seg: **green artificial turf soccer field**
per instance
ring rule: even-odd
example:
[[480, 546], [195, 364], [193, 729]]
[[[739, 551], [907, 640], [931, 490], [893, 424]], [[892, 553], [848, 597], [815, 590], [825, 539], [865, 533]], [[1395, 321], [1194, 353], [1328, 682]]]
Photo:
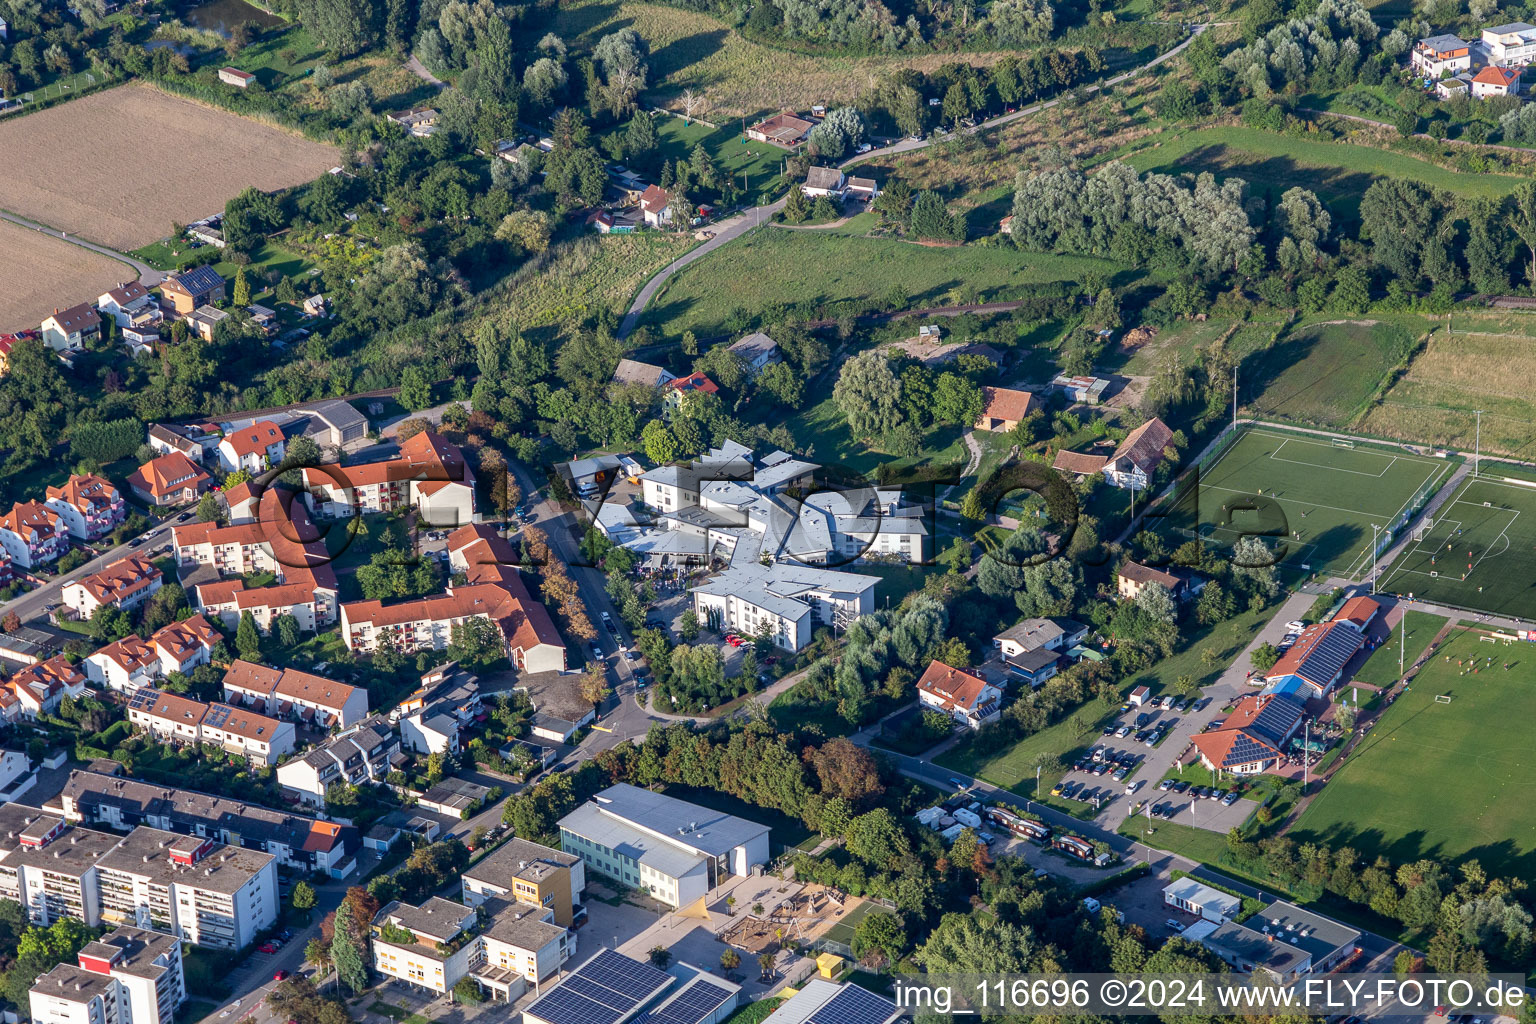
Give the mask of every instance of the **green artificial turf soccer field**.
[[[1328, 438], [1258, 428], [1246, 431], [1199, 473], [1197, 489], [1191, 474], [1169, 522], [1187, 533], [1189, 510], [1197, 508], [1201, 535], [1221, 546], [1229, 546], [1245, 533], [1266, 534], [1280, 561], [1310, 571], [1362, 578], [1370, 568], [1373, 524], [1384, 529], [1397, 525], [1432, 493], [1452, 466], [1445, 460], [1417, 456], [1390, 446], [1356, 442], [1353, 447], [1340, 447]], [[1169, 539], [1182, 542], [1176, 533]]]
[[1528, 620], [1536, 618], [1536, 485], [1508, 482], [1507, 470], [1484, 463], [1484, 475], [1466, 480], [1452, 500], [1440, 508], [1420, 538], [1413, 539], [1383, 576], [1380, 588], [1418, 599]]

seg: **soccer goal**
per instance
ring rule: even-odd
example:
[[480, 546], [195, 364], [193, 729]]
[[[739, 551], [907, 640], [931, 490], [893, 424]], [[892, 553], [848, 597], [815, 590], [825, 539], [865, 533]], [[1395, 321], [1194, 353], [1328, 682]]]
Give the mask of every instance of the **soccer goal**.
[[1336, 448], [1348, 448], [1352, 449], [1356, 447], [1354, 440], [1340, 438], [1332, 438], [1332, 446]]
[[1450, 704], [1452, 701], [1452, 696], [1448, 694], [1443, 694], [1441, 695], [1436, 695], [1434, 699], [1436, 703], [1443, 704]]
[[1433, 528], [1434, 522], [1432, 518], [1426, 518], [1420, 525], [1415, 528], [1413, 536], [1413, 540], [1417, 542], [1423, 541], [1429, 534]]

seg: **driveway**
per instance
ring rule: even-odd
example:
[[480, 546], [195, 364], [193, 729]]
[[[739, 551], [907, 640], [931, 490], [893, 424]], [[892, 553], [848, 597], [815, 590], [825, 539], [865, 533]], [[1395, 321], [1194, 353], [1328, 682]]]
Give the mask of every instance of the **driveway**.
[[[1096, 820], [1106, 830], [1113, 831], [1118, 828], [1136, 799], [1149, 799], [1153, 802], [1166, 802], [1166, 795], [1156, 792], [1156, 786], [1189, 748], [1193, 736], [1204, 731], [1211, 722], [1222, 717], [1222, 708], [1240, 696], [1257, 691], [1247, 683], [1251, 652], [1264, 643], [1278, 643], [1286, 633], [1285, 623], [1303, 616], [1317, 598], [1315, 594], [1297, 593], [1288, 597], [1217, 681], [1204, 689], [1203, 696], [1211, 698], [1211, 704], [1202, 712], [1192, 712], [1182, 715], [1170, 734], [1158, 747], [1154, 748], [1126, 781], [1127, 785], [1142, 784], [1134, 799], [1112, 801]], [[1192, 815], [1185, 813], [1178, 820], [1187, 825], [1192, 817], [1200, 817], [1211, 801], [1201, 801], [1201, 806]], [[1248, 802], [1240, 801], [1231, 810]], [[1187, 796], [1179, 803], [1188, 804]]]

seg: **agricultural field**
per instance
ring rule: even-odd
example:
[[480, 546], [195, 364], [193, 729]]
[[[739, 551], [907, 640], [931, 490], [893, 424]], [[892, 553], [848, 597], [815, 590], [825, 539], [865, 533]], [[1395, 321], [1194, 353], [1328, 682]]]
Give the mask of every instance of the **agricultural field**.
[[1302, 321], [1273, 343], [1241, 364], [1239, 390], [1244, 407], [1259, 415], [1334, 428], [1350, 427], [1361, 415], [1390, 370], [1405, 360], [1426, 323], [1418, 317], [1404, 316]]
[[[0, 207], [102, 244], [129, 250], [168, 235], [172, 221], [187, 222], [221, 211], [226, 201], [248, 185], [271, 191], [311, 180], [339, 161], [337, 149], [237, 115], [176, 97], [146, 85], [134, 84], [100, 92], [35, 114], [0, 122]], [[127, 123], [154, 132], [154, 146], [117, 147], [108, 158], [58, 160], [58, 152], [79, 152], [80, 140], [112, 139]]]
[[[594, 2], [562, 4], [552, 29], [574, 46], [589, 47], [604, 35], [624, 27], [634, 28], [648, 43], [651, 51], [649, 89], [653, 97], [673, 107], [686, 88], [704, 95], [707, 109], [694, 111], [705, 118], [740, 117], [783, 107], [803, 109], [816, 102], [831, 104], [848, 103], [880, 77], [903, 67], [930, 72], [955, 58], [952, 54], [937, 53], [911, 57], [879, 56], [862, 57], [814, 56], [777, 49], [750, 41], [722, 21], [706, 14], [641, 2]], [[1003, 57], [1003, 53], [967, 53], [968, 64], [990, 64]]]
[[[1380, 853], [1399, 864], [1427, 857], [1445, 863], [1476, 857], [1490, 876], [1531, 877], [1536, 871], [1536, 760], [1528, 739], [1528, 723], [1536, 712], [1536, 648], [1479, 641], [1479, 633], [1467, 631], [1440, 648], [1311, 804], [1288, 835], [1299, 843], [1315, 841], [1358, 849], [1367, 862]], [[1483, 659], [1475, 674], [1464, 667], [1476, 659]], [[1435, 700], [1438, 695], [1450, 696], [1449, 704]]]
[[[1470, 450], [1478, 443], [1476, 411], [1482, 410], [1480, 442], [1482, 451], [1529, 459], [1536, 432], [1536, 398], [1524, 384], [1536, 373], [1536, 353], [1532, 347], [1536, 318], [1526, 314], [1493, 312], [1455, 315], [1455, 334], [1436, 331], [1402, 376], [1360, 422], [1361, 429], [1372, 434], [1440, 444]], [[1509, 331], [1505, 334], [1464, 333]]]
[[1198, 505], [1199, 531], [1207, 539], [1227, 547], [1245, 533], [1257, 533], [1278, 538], [1275, 554], [1282, 563], [1359, 579], [1369, 568], [1375, 526], [1390, 529], [1432, 494], [1453, 465], [1445, 460], [1416, 456], [1384, 446], [1336, 447], [1332, 440], [1260, 428], [1246, 431], [1193, 478], [1198, 487], [1183, 494], [1167, 520], [1172, 545], [1188, 537], [1190, 510]]
[[0, 221], [0, 303], [0, 334], [38, 326], [41, 320], [59, 306], [94, 300], [103, 292], [138, 276], [128, 265], [56, 238], [6, 221]]
[[[1093, 273], [1112, 279], [1116, 285], [1128, 284], [1141, 275], [1110, 261], [1095, 258], [1020, 252], [1016, 250], [973, 245], [938, 247], [832, 231], [769, 228], [756, 231], [730, 244], [728, 258], [699, 260], [673, 277], [654, 298], [642, 321], [664, 336], [675, 336], [690, 328], [700, 335], [722, 333], [734, 308], [744, 305], [750, 312], [772, 303], [828, 303], [843, 300], [873, 300], [900, 288], [913, 308], [952, 302], [962, 287], [973, 286], [982, 301], [998, 301], [1014, 296], [1018, 286], [1057, 281], [1077, 281]], [[750, 296], [739, 287], [742, 281], [754, 282]]]
[[1424, 522], [1382, 579], [1379, 588], [1420, 599], [1525, 619], [1536, 618], [1536, 479], [1527, 471], [1520, 473], [1496, 463], [1483, 462], [1480, 476], [1465, 480], [1456, 494], [1436, 511], [1432, 522]]
[[1475, 174], [1456, 171], [1407, 155], [1360, 144], [1299, 138], [1243, 126], [1225, 125], [1198, 128], [1160, 139], [1152, 146], [1124, 156], [1125, 162], [1144, 172], [1214, 172], [1218, 177], [1241, 176], [1255, 190], [1279, 194], [1296, 185], [1313, 191], [1347, 222], [1357, 219], [1359, 199], [1376, 177], [1392, 177], [1410, 180], [1466, 198], [1503, 198], [1525, 179], [1512, 175]]

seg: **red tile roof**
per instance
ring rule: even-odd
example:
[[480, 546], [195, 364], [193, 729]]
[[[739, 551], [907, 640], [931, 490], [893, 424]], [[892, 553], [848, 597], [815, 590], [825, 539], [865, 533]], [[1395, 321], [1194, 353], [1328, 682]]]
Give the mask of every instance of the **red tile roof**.
[[143, 465], [127, 478], [130, 485], [159, 499], [173, 492], [192, 486], [201, 487], [213, 479], [180, 452], [172, 452], [158, 457]]
[[65, 532], [65, 526], [59, 513], [40, 502], [34, 501], [15, 503], [10, 511], [0, 518], [0, 527], [22, 536], [34, 531], [42, 538]]
[[1170, 573], [1136, 562], [1127, 560], [1118, 571], [1119, 576], [1138, 584], [1157, 583], [1171, 590], [1175, 589], [1179, 583], [1178, 578]]
[[984, 679], [936, 660], [930, 663], [917, 684], [917, 689], [935, 696], [948, 707], [971, 711], [975, 710], [990, 685]]
[[717, 393], [719, 389], [717, 385], [702, 372], [695, 371], [687, 376], [676, 379], [665, 384], [663, 389], [685, 392], [700, 391], [706, 393]]
[[982, 387], [984, 403], [983, 417], [1012, 421], [1019, 421], [1027, 417], [1034, 401], [1034, 395], [1027, 391], [1004, 388]]
[[1379, 612], [1381, 607], [1377, 601], [1365, 595], [1359, 595], [1346, 601], [1333, 617], [1333, 621], [1348, 621], [1354, 623], [1359, 629], [1364, 630]]
[[71, 475], [62, 487], [49, 486], [44, 494], [47, 500], [60, 499], [83, 513], [89, 513], [102, 506], [108, 506], [118, 499], [118, 489], [107, 480], [94, 474], [80, 475]]
[[1521, 70], [1517, 68], [1504, 68], [1490, 65], [1484, 68], [1473, 77], [1473, 82], [1488, 85], [1495, 85], [1507, 88], [1521, 79]]
[[153, 586], [162, 579], [162, 572], [146, 560], [135, 556], [131, 556], [112, 563], [103, 569], [76, 581], [100, 604], [115, 604]]
[[285, 440], [284, 432], [276, 423], [264, 420], [233, 432], [224, 438], [220, 446], [229, 445], [238, 459], [252, 454], [265, 453], [268, 448]]
[[1100, 471], [1108, 461], [1107, 456], [1067, 451], [1059, 451], [1056, 455], [1052, 467], [1059, 471], [1086, 476], [1090, 476]]

